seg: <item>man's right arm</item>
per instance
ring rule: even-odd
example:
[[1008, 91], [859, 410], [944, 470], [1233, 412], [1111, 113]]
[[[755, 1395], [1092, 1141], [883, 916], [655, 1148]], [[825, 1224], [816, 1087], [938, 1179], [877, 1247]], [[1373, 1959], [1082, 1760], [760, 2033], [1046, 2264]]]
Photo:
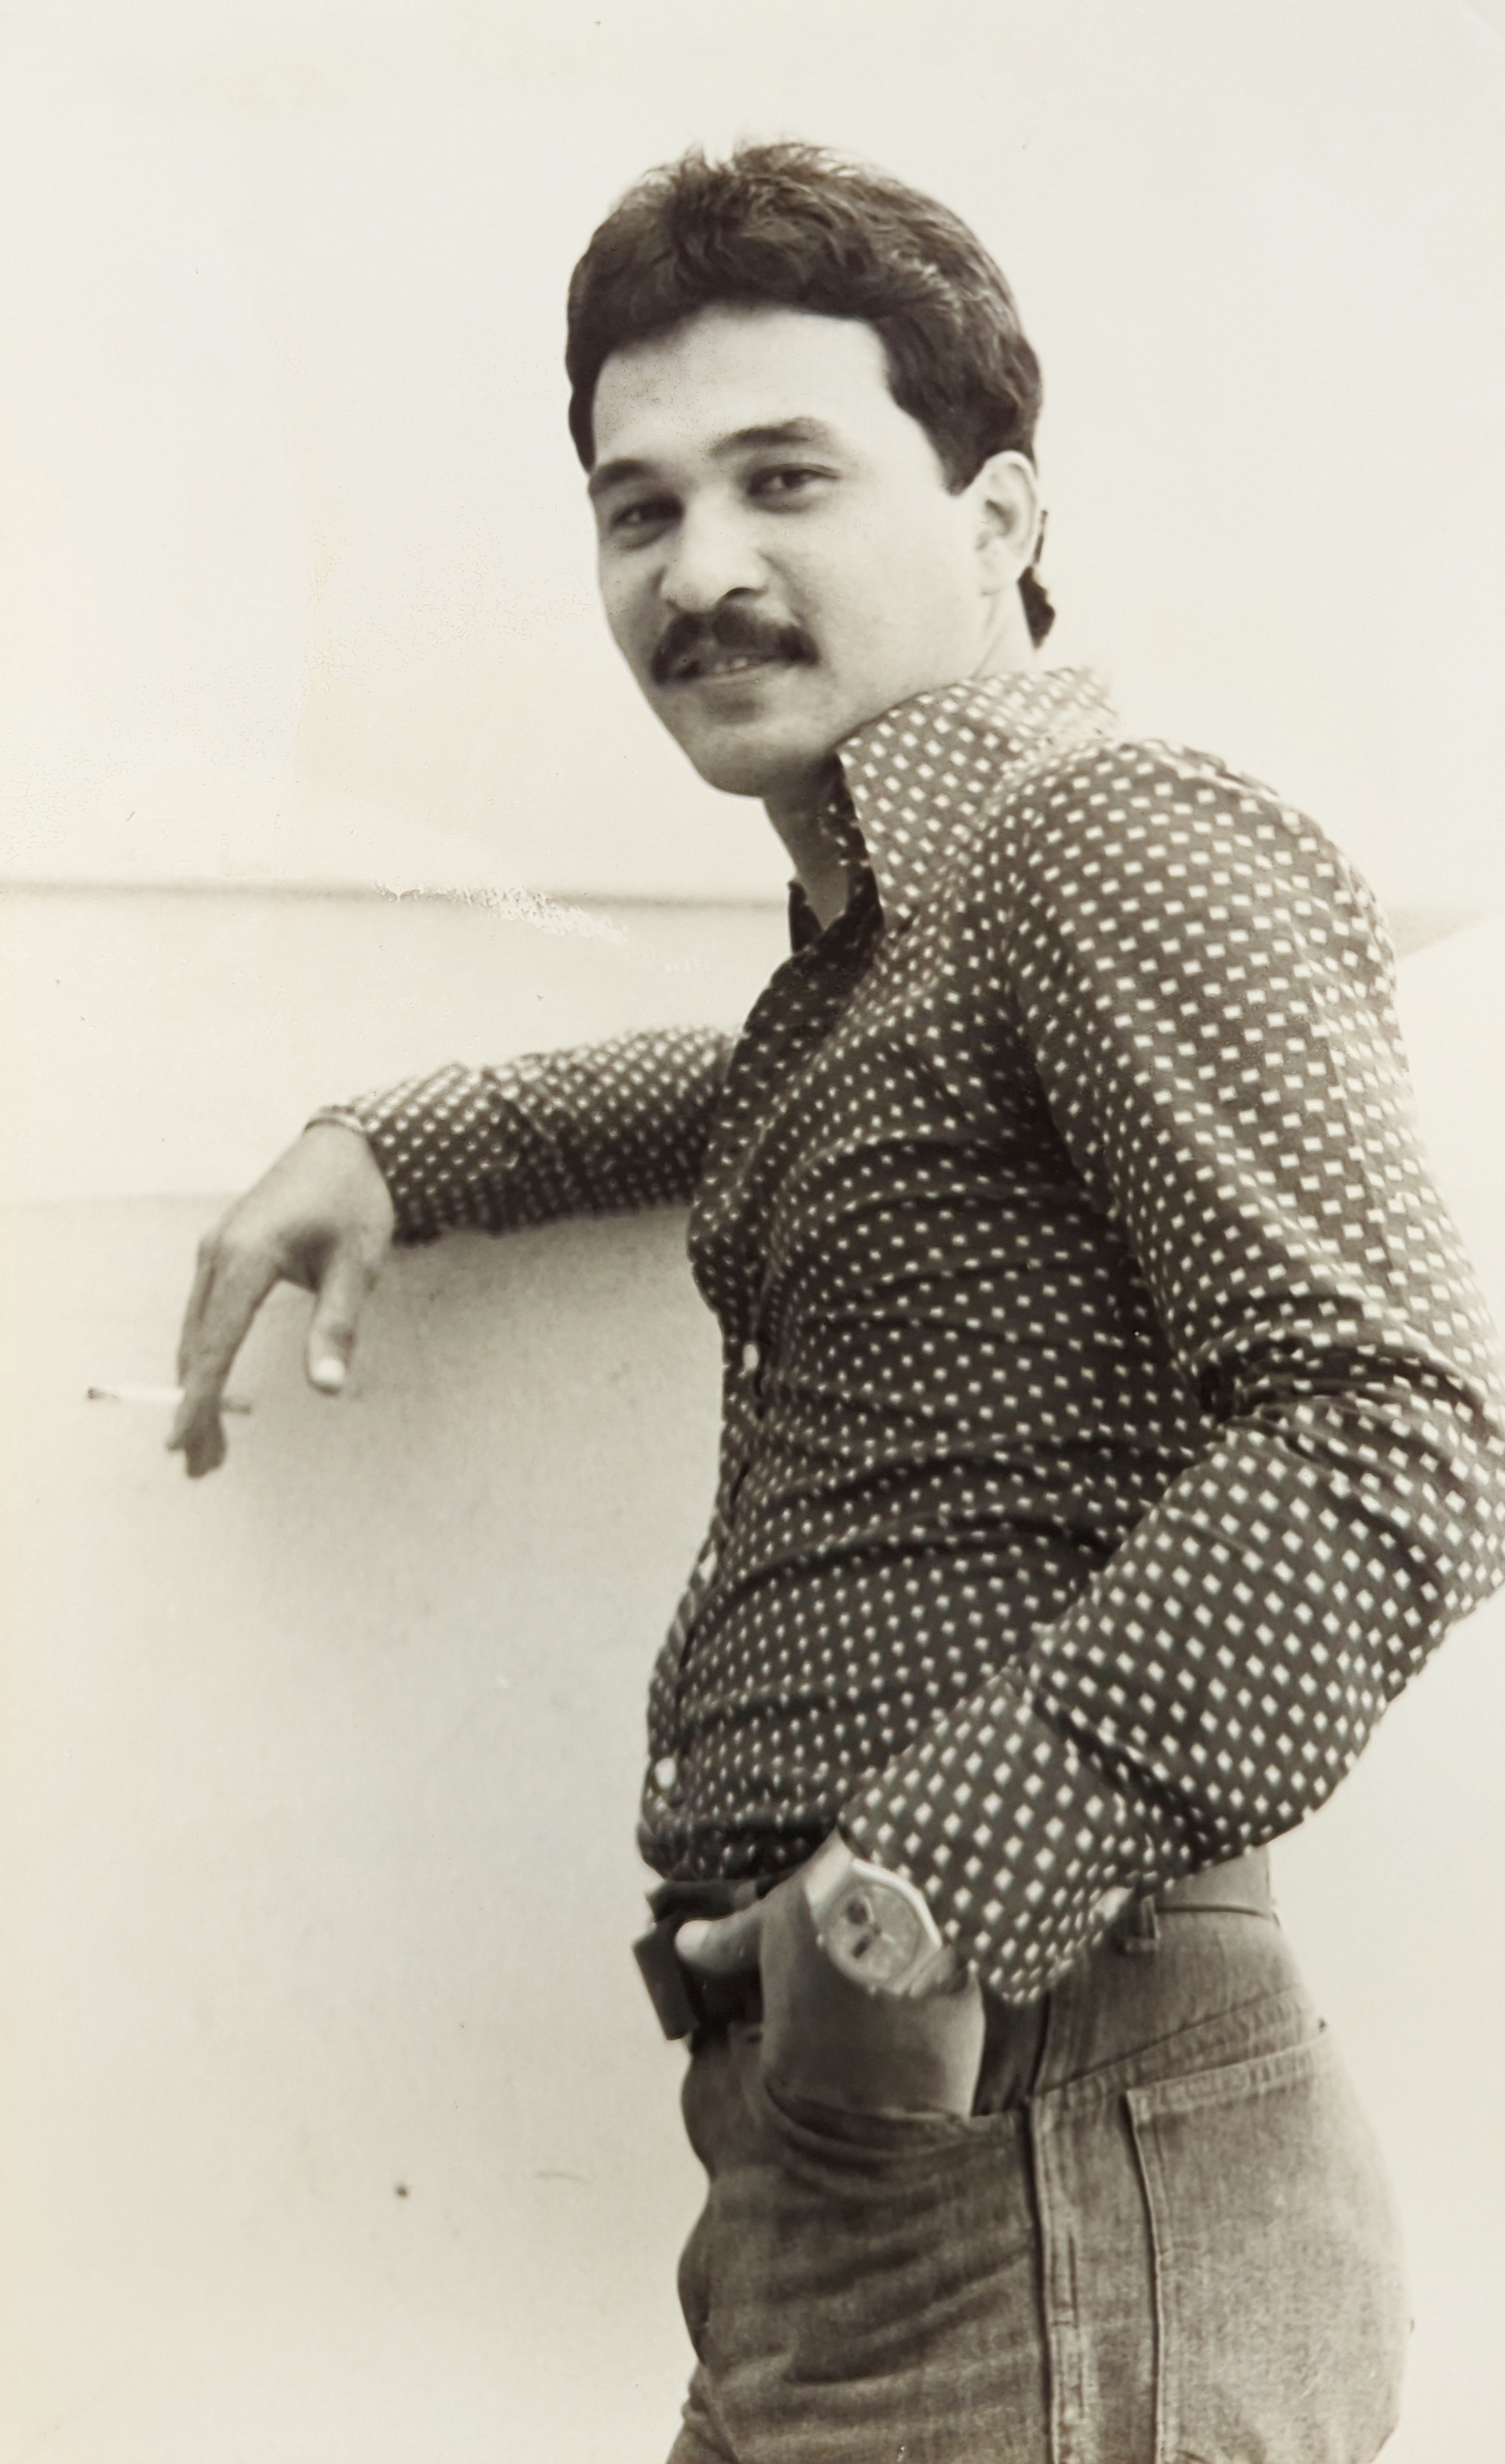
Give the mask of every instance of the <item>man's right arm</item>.
[[532, 1056], [495, 1069], [447, 1068], [320, 1115], [203, 1241], [178, 1353], [183, 1400], [169, 1441], [193, 1478], [218, 1467], [226, 1451], [220, 1406], [230, 1366], [260, 1305], [279, 1281], [297, 1283], [316, 1294], [304, 1358], [309, 1380], [320, 1393], [337, 1394], [344, 1383], [360, 1311], [393, 1243], [422, 1242], [451, 1226], [502, 1230], [581, 1213], [603, 1213], [687, 1200], [693, 1191], [731, 1039], [709, 1028], [631, 1034], [581, 1049]]
[[582, 1214], [604, 1214], [688, 1200], [698, 1177], [712, 1111], [730, 1055], [731, 1038], [710, 1028], [641, 1030], [583, 1047], [529, 1055], [495, 1068], [446, 1067], [325, 1115], [362, 1132], [394, 1199], [398, 1243], [422, 1242], [453, 1228], [503, 1231]]

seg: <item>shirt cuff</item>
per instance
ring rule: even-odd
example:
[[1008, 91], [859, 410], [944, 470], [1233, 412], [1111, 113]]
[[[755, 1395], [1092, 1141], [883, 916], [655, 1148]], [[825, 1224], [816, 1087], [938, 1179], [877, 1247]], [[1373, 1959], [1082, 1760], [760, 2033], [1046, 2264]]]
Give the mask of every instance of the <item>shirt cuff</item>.
[[1191, 1869], [1197, 1859], [1172, 1820], [1154, 1804], [1122, 1795], [1018, 1695], [1000, 1695], [982, 1717], [969, 1721], [965, 1739], [943, 1727], [922, 1738], [850, 1801], [840, 1815], [840, 1831], [857, 1853], [902, 1874], [924, 1890], [945, 1935], [992, 1991], [1010, 2003], [1033, 2001], [1107, 1930], [1128, 1891], [1154, 1886]]

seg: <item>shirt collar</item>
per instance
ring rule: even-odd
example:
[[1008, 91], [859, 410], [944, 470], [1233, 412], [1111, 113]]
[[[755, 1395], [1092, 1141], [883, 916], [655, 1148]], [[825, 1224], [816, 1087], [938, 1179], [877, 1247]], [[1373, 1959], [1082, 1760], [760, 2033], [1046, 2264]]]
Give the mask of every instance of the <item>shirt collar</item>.
[[837, 749], [838, 777], [822, 819], [856, 860], [871, 866], [885, 916], [913, 912], [943, 849], [982, 811], [993, 805], [1010, 774], [1112, 735], [1116, 723], [1101, 682], [1088, 671], [1058, 668], [966, 680], [918, 694], [861, 727]]

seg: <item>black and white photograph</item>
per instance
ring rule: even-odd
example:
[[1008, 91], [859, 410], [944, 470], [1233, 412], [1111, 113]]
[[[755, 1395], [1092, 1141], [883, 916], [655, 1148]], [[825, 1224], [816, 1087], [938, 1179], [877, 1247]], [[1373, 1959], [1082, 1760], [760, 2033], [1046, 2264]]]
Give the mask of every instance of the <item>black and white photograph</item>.
[[1505, 1597], [1505, 0], [0, 0], [0, 2464], [1497, 2464], [1505, 2402], [1505, 1964], [1497, 1901]]

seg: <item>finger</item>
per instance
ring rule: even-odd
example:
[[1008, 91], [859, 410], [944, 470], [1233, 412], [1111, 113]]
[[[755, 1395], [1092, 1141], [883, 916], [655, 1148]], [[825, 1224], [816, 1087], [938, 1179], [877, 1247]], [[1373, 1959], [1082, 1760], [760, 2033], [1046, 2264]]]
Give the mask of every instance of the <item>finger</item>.
[[218, 1410], [208, 1406], [190, 1379], [190, 1372], [198, 1356], [199, 1332], [214, 1279], [215, 1258], [208, 1240], [200, 1244], [195, 1274], [180, 1335], [176, 1364], [178, 1378], [183, 1391], [166, 1441], [167, 1450], [184, 1453], [188, 1477], [201, 1477], [223, 1462], [227, 1447]]
[[196, 1283], [179, 1361], [184, 1397], [167, 1441], [169, 1450], [183, 1452], [189, 1477], [199, 1477], [222, 1463], [227, 1450], [220, 1412], [221, 1397], [231, 1365], [256, 1311], [278, 1278], [277, 1267], [261, 1257], [227, 1255], [222, 1249]]
[[194, 1325], [186, 1331], [180, 1365], [185, 1401], [191, 1404], [221, 1393], [236, 1354], [260, 1306], [281, 1276], [277, 1263], [257, 1252], [222, 1254], [216, 1262]]
[[184, 1405], [166, 1441], [167, 1450], [183, 1453], [187, 1477], [197, 1479], [219, 1467], [227, 1458], [228, 1446], [219, 1412], [211, 1403], [192, 1413]]
[[701, 1973], [716, 1976], [737, 1972], [757, 1966], [766, 1902], [760, 1902], [718, 1920], [691, 1919], [679, 1927], [674, 1939], [676, 1952], [686, 1964]]
[[196, 1340], [198, 1330], [213, 1281], [217, 1254], [210, 1239], [207, 1238], [199, 1243], [194, 1278], [181, 1329], [176, 1366], [180, 1384], [185, 1376], [191, 1349]]
[[333, 1251], [319, 1286], [306, 1343], [305, 1363], [309, 1380], [320, 1393], [337, 1394], [344, 1388], [356, 1340], [359, 1319], [377, 1276], [377, 1264], [366, 1250], [353, 1243], [342, 1243]]

